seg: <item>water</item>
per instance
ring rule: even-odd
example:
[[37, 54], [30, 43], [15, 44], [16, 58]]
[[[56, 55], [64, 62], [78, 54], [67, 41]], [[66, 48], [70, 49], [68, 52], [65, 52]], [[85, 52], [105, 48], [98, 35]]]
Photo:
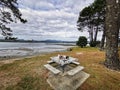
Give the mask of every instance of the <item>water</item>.
[[56, 45], [44, 43], [24, 43], [16, 42], [18, 43], [12, 42], [0, 42], [0, 50], [3, 49], [12, 49], [25, 48], [33, 49], [37, 48], [41, 49], [46, 48], [53, 48], [54, 47], [58, 48], [62, 48], [64, 47], [60, 45]]
[[11, 56], [27, 56], [37, 54], [51, 52], [58, 51], [62, 51], [67, 49], [68, 48], [73, 47], [69, 45], [62, 45], [64, 44], [59, 45], [47, 43], [27, 43], [13, 42], [0, 42], [0, 57]]

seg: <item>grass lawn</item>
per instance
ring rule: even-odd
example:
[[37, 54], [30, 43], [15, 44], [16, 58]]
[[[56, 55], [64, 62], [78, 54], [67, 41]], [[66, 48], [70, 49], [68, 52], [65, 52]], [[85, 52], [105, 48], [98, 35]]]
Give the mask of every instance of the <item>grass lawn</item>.
[[112, 70], [107, 69], [102, 63], [104, 62], [105, 57], [105, 53], [102, 51], [100, 51], [96, 48], [88, 48], [90, 47], [85, 48], [81, 48], [75, 47], [72, 51], [64, 52], [56, 52], [44, 55], [36, 56], [35, 57], [25, 58], [21, 60], [12, 61], [8, 62], [9, 61], [4, 62], [0, 62], [0, 90], [52, 90], [52, 89], [46, 81], [48, 75], [48, 71], [42, 66], [47, 63], [47, 62], [51, 56], [55, 56], [59, 54], [62, 54], [74, 57], [79, 59], [80, 65], [81, 65], [85, 67], [84, 71], [90, 74], [90, 76], [87, 80], [78, 90], [120, 90], [120, 72]]

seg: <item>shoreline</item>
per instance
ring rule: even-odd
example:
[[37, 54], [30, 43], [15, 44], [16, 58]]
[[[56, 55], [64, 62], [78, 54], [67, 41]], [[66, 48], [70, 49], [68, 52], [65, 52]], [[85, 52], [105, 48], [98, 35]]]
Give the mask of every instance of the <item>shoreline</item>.
[[26, 58], [28, 58], [26, 59], [35, 57], [44, 55], [46, 54], [40, 54], [38, 55], [29, 56], [19, 57], [15, 57], [4, 59], [0, 60], [0, 63], [4, 63], [5, 64], [9, 63], [13, 63], [14, 61], [21, 60]]
[[59, 50], [54, 51], [44, 52], [38, 52], [31, 55], [17, 56], [5, 56], [1, 57], [0, 55], [0, 64], [1, 62], [4, 63], [12, 63], [12, 62], [17, 60], [21, 60], [25, 58], [31, 58], [39, 56], [42, 56], [43, 54], [43, 56], [50, 53], [60, 52], [64, 52], [68, 51], [69, 48], [73, 48], [71, 47], [66, 48], [68, 49], [61, 50], [57, 51]]
[[23, 44], [19, 43], [21, 44], [16, 43], [12, 43], [8, 45], [9, 44], [3, 44], [5, 43], [1, 44], [0, 43], [1, 48], [0, 46], [0, 61], [4, 61], [14, 59], [18, 59], [30, 57], [41, 55], [48, 54], [46, 53], [59, 52], [64, 52], [68, 50], [70, 50], [68, 49], [76, 46], [76, 45], [65, 43], [67, 44], [63, 43], [50, 43], [52, 44], [48, 43], [31, 43], [33, 44], [25, 43], [24, 44], [22, 43]]

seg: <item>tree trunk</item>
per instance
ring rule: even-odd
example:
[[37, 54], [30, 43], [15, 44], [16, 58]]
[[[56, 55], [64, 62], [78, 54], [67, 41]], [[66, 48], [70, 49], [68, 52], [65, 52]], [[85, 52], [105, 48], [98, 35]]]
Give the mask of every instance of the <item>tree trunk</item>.
[[105, 28], [104, 28], [101, 41], [100, 44], [100, 50], [104, 50], [105, 38]]
[[[97, 37], [99, 29], [99, 22], [98, 20], [96, 23], [96, 28], [94, 36], [94, 42], [98, 41], [97, 40]], [[100, 17], [100, 14], [98, 14], [98, 18], [97, 18], [99, 21]]]
[[89, 32], [90, 42], [94, 41], [93, 40], [93, 26], [91, 25]]
[[107, 7], [106, 8], [106, 18], [105, 22], [106, 36], [106, 57], [105, 64], [108, 68], [115, 69], [115, 70], [120, 69], [120, 64], [118, 52], [118, 40], [119, 32], [118, 17], [118, 3], [117, 5], [116, 0], [106, 0]]
[[98, 25], [95, 31], [94, 38], [94, 42], [96, 42], [97, 41], [98, 29], [99, 26]]

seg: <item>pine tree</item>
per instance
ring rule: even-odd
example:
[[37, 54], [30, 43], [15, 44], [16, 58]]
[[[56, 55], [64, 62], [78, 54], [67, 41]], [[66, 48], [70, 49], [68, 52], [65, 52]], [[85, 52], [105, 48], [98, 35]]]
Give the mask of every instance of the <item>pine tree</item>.
[[77, 22], [78, 30], [81, 30], [79, 31], [86, 30], [83, 28], [87, 28], [89, 33], [90, 41], [91, 42], [96, 42], [98, 33], [100, 31], [104, 31], [104, 27], [105, 15], [105, 0], [95, 0], [93, 4], [92, 4], [87, 7], [86, 7], [80, 12], [79, 17]]
[[10, 38], [8, 37], [12, 35], [12, 30], [8, 27], [6, 25], [12, 22], [15, 22], [15, 24], [17, 20], [21, 21], [23, 23], [27, 22], [26, 21], [26, 20], [22, 18], [22, 15], [18, 8], [18, 5], [17, 0], [0, 0], [0, 30], [2, 31], [2, 35], [6, 36], [6, 38]]

